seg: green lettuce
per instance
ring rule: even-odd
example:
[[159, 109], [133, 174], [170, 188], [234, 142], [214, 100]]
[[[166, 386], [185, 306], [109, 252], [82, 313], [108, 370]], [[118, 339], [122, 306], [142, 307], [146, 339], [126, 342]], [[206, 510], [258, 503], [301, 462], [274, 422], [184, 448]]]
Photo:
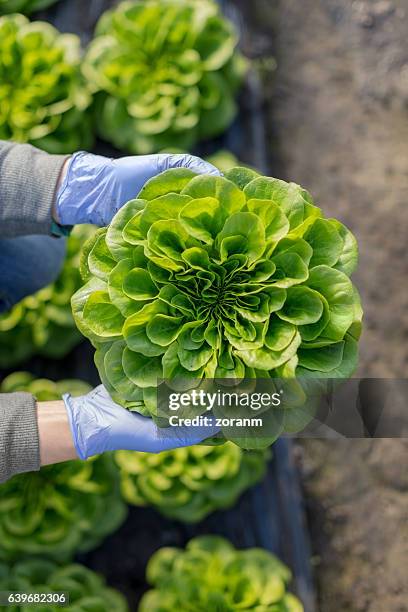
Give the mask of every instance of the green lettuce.
[[196, 537], [189, 542], [185, 550], [165, 547], [154, 554], [147, 567], [147, 580], [154, 587], [143, 596], [138, 612], [173, 612], [177, 609], [181, 612], [207, 612], [214, 610], [229, 612], [237, 611], [276, 612], [303, 612], [303, 606], [297, 598], [285, 590], [291, 578], [290, 570], [270, 553], [263, 549], [255, 548], [244, 550], [236, 550], [226, 539], [215, 536]]
[[254, 169], [250, 166], [248, 166], [240, 162], [238, 158], [230, 151], [226, 149], [221, 149], [206, 157], [206, 161], [212, 164], [220, 170], [224, 174], [238, 166]]
[[57, 2], [59, 0], [0, 0], [0, 14], [7, 14], [19, 12], [27, 15], [32, 13], [46, 8]]
[[0, 392], [5, 393], [21, 392], [21, 391], [30, 393], [35, 396], [38, 401], [51, 401], [59, 399], [65, 394], [69, 393], [73, 396], [79, 396], [88, 393], [91, 389], [90, 385], [82, 380], [72, 379], [61, 380], [56, 382], [48, 379], [38, 379], [28, 372], [22, 371], [13, 373], [4, 378], [0, 385]]
[[197, 446], [169, 451], [158, 454], [136, 453], [128, 451], [119, 451], [115, 453], [116, 461], [121, 469], [122, 482], [121, 487], [124, 498], [128, 503], [139, 506], [151, 505], [160, 511], [165, 516], [189, 523], [198, 522], [215, 510], [233, 506], [242, 492], [260, 480], [265, 473], [268, 454], [256, 451], [244, 451], [234, 444], [228, 442], [219, 446]]
[[81, 72], [81, 55], [79, 38], [72, 34], [60, 34], [51, 24], [39, 21], [30, 22], [21, 13], [0, 17], [0, 139], [31, 143], [51, 153], [70, 153], [82, 148], [89, 148], [92, 144], [92, 133], [90, 115], [86, 112], [91, 103], [91, 96]]
[[[118, 471], [111, 454], [106, 454], [86, 461], [72, 461], [44, 467], [38, 472], [21, 474], [0, 485], [0, 559], [13, 559], [24, 558], [29, 555], [41, 555], [61, 561], [70, 560], [75, 553], [89, 550], [97, 546], [108, 535], [116, 530], [126, 517], [126, 508], [120, 497]], [[47, 380], [36, 380], [30, 373], [20, 372], [5, 378], [0, 386], [0, 393], [23, 391], [34, 394], [39, 401], [59, 400], [62, 393], [69, 392], [74, 395], [80, 395], [90, 390], [90, 386], [81, 381], [62, 381], [57, 383]]]
[[62, 358], [77, 344], [81, 341], [81, 335], [76, 328], [70, 307], [70, 298], [81, 285], [79, 266], [81, 248], [94, 230], [87, 226], [77, 226], [67, 241], [67, 250], [65, 262], [60, 275], [54, 283], [25, 298], [8, 312], [0, 315], [0, 368], [11, 368], [35, 355], [40, 355], [52, 358]]
[[245, 62], [236, 49], [238, 37], [231, 23], [222, 16], [216, 2], [209, 0], [144, 0], [137, 2], [124, 2], [102, 16], [96, 28], [96, 36], [89, 46], [84, 65], [84, 73], [97, 95], [95, 100], [96, 124], [100, 136], [117, 147], [135, 153], [149, 153], [159, 151], [165, 147], [191, 148], [197, 140], [211, 138], [223, 132], [233, 121], [237, 110], [234, 98], [245, 70]]
[[[51, 561], [40, 558], [35, 558], [10, 565], [0, 562], [0, 592], [16, 592], [28, 594], [64, 594], [69, 600], [69, 604], [65, 604], [67, 610], [78, 612], [128, 612], [128, 607], [125, 598], [117, 591], [106, 586], [105, 580], [99, 575], [78, 563], [60, 567]], [[28, 612], [33, 609], [51, 612], [59, 612], [62, 605], [35, 603], [22, 605], [14, 604], [7, 607], [10, 612]]]
[[[126, 407], [154, 417], [158, 416], [156, 391], [157, 379], [181, 379], [185, 381], [205, 378], [236, 379], [312, 377], [348, 378], [356, 368], [358, 356], [357, 342], [361, 329], [362, 311], [358, 294], [350, 279], [358, 260], [357, 243], [351, 232], [337, 220], [325, 218], [308, 193], [298, 185], [259, 175], [248, 168], [233, 168], [223, 177], [196, 175], [188, 169], [169, 170], [149, 181], [135, 200], [129, 202], [117, 213], [109, 227], [100, 230], [86, 246], [82, 260], [82, 274], [86, 284], [71, 299], [77, 326], [96, 348], [95, 359], [101, 378], [114, 400]], [[255, 438], [239, 442], [246, 448], [255, 448], [269, 443]], [[289, 417], [286, 430], [295, 429]]]

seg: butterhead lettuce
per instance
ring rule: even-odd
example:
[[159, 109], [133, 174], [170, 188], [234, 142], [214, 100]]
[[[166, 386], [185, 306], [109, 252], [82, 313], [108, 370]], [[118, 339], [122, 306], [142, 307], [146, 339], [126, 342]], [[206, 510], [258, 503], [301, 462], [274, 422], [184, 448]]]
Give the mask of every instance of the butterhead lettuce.
[[221, 133], [230, 125], [236, 114], [234, 98], [242, 79], [245, 63], [236, 49], [238, 38], [232, 25], [221, 13], [215, 1], [208, 0], [140, 0], [136, 2], [124, 2], [102, 16], [96, 28], [96, 36], [89, 46], [84, 65], [84, 72], [96, 95], [95, 101], [96, 123], [100, 136], [117, 147], [135, 153], [153, 153], [167, 147], [191, 148], [197, 140], [210, 138]]
[[260, 480], [265, 473], [268, 453], [256, 451], [244, 451], [230, 442], [217, 446], [196, 446], [176, 449], [158, 454], [136, 453], [129, 451], [119, 451], [114, 454], [121, 471], [121, 488], [124, 498], [128, 503], [139, 506], [154, 506], [165, 516], [189, 523], [198, 522], [215, 510], [231, 507], [245, 490]]
[[0, 14], [6, 14], [18, 12], [26, 14], [30, 14], [36, 11], [42, 10], [50, 6], [59, 0], [0, 0]]
[[[51, 561], [43, 558], [33, 558], [28, 560], [24, 560], [12, 565], [0, 562], [0, 590], [8, 592], [19, 592], [30, 596], [31, 602], [23, 604], [13, 604], [8, 608], [13, 612], [24, 612], [32, 608], [45, 609], [51, 612], [58, 612], [62, 605], [68, 605], [68, 609], [76, 610], [78, 612], [93, 611], [104, 612], [128, 612], [127, 600], [117, 591], [108, 587], [102, 577], [91, 570], [79, 564], [71, 564], [62, 567]], [[50, 597], [51, 603], [41, 603], [41, 596]], [[58, 598], [65, 596], [65, 604], [57, 604]]]
[[51, 24], [39, 21], [29, 22], [27, 18], [20, 14], [12, 14], [0, 18], [0, 139], [27, 142], [51, 153], [70, 153], [82, 148], [89, 148], [92, 144], [92, 133], [90, 116], [86, 112], [91, 102], [91, 96], [81, 73], [81, 54], [79, 37], [72, 34], [61, 34]]
[[291, 578], [291, 571], [273, 555], [265, 550], [257, 548], [237, 550], [224, 538], [216, 536], [203, 536], [192, 539], [184, 550], [168, 547], [160, 549], [152, 557], [147, 568], [147, 580], [153, 588], [144, 595], [139, 608], [139, 612], [186, 612], [192, 610], [199, 612], [209, 612], [209, 610], [275, 612], [303, 612], [303, 606], [295, 596], [287, 592], [287, 585]]
[[260, 175], [248, 168], [233, 168], [223, 177], [196, 175], [188, 169], [169, 170], [149, 181], [136, 199], [128, 203], [117, 213], [109, 227], [100, 230], [86, 246], [82, 259], [82, 273], [86, 284], [73, 296], [72, 305], [77, 326], [96, 348], [95, 359], [101, 378], [115, 401], [130, 409], [157, 417], [156, 383], [159, 378], [189, 380], [205, 378], [234, 379], [313, 377], [347, 378], [356, 368], [362, 312], [358, 294], [350, 278], [358, 260], [357, 243], [351, 232], [336, 219], [326, 219], [305, 190], [296, 184]]

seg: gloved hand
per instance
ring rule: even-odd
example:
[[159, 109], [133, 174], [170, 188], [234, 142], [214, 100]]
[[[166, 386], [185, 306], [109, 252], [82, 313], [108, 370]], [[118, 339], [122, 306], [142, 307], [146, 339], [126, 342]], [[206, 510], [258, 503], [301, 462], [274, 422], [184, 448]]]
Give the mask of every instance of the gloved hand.
[[142, 452], [158, 453], [167, 450], [196, 444], [218, 433], [219, 428], [215, 427], [213, 419], [209, 417], [210, 425], [201, 427], [177, 427], [159, 428], [152, 419], [127, 411], [114, 402], [102, 384], [85, 396], [74, 398], [67, 394], [63, 398], [67, 411], [75, 448], [79, 458], [84, 459], [107, 451], [120, 450], [132, 450]]
[[90, 223], [99, 226], [107, 226], [115, 214], [126, 202], [136, 198], [144, 184], [151, 178], [168, 169], [184, 167], [189, 169], [198, 174], [206, 174], [219, 175], [220, 173], [214, 166], [196, 157], [186, 154], [164, 154], [126, 157], [118, 159], [113, 159], [84, 152], [78, 152], [73, 155], [67, 163], [65, 175], [57, 192], [55, 211], [58, 223], [65, 226]]

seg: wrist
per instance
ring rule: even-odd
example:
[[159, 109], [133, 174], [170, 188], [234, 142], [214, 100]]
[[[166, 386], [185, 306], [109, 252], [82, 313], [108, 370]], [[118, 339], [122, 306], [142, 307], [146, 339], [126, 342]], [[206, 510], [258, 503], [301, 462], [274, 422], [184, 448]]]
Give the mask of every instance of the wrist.
[[109, 158], [85, 152], [77, 152], [69, 159], [58, 187], [55, 208], [55, 213], [61, 225], [68, 226], [90, 223], [99, 226], [107, 225], [107, 207], [112, 206], [112, 195], [109, 190], [113, 188], [113, 173], [112, 160]]
[[104, 431], [103, 423], [103, 411], [97, 406], [92, 403], [91, 399], [95, 393], [95, 389], [85, 396], [73, 397], [69, 394], [65, 394], [62, 398], [67, 417], [73, 445], [77, 455], [80, 459], [85, 460], [92, 456], [100, 454], [110, 449], [105, 448], [101, 442], [101, 430]]
[[64, 402], [60, 401], [37, 402], [37, 416], [40, 450], [40, 458], [41, 466], [53, 464], [78, 458], [75, 448], [67, 413]]
[[71, 163], [72, 156], [67, 158], [64, 163], [61, 169], [57, 182], [55, 192], [55, 196], [54, 201], [52, 207], [52, 218], [56, 224], [60, 225], [61, 221], [59, 213], [57, 204], [58, 196], [66, 178], [70, 161]]

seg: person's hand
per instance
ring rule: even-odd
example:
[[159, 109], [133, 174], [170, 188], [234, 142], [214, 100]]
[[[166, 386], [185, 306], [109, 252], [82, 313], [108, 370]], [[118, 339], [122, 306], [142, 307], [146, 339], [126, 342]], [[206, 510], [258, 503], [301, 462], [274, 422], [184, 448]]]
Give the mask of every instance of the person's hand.
[[56, 201], [54, 208], [55, 221], [62, 225], [67, 226], [90, 223], [99, 226], [107, 226], [115, 214], [125, 203], [137, 197], [141, 189], [148, 180], [166, 170], [174, 168], [187, 168], [198, 174], [206, 174], [219, 175], [220, 173], [214, 166], [197, 157], [187, 154], [163, 154], [126, 157], [118, 159], [113, 159], [83, 152], [79, 152], [73, 155], [66, 163], [61, 182], [57, 190]]
[[62, 397], [66, 407], [75, 449], [79, 458], [84, 459], [107, 451], [118, 450], [132, 450], [142, 452], [158, 453], [163, 451], [196, 444], [218, 433], [219, 428], [215, 427], [213, 419], [208, 416], [209, 426], [192, 427], [176, 426], [165, 428], [159, 428], [153, 420], [123, 409], [112, 400], [102, 384], [88, 394], [74, 399], [69, 394]]

